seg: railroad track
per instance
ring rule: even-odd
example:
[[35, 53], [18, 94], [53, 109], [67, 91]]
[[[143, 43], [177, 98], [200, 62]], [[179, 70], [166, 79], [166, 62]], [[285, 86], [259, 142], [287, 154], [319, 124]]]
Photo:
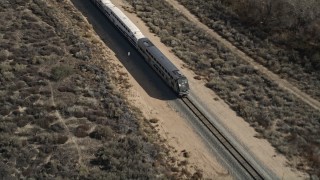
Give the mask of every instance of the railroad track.
[[253, 179], [262, 180], [264, 179], [262, 175], [246, 160], [243, 156], [231, 143], [218, 129], [214, 124], [210, 121], [188, 97], [181, 97], [182, 100], [189, 108], [199, 119], [209, 130], [218, 140], [226, 149], [246, 171]]

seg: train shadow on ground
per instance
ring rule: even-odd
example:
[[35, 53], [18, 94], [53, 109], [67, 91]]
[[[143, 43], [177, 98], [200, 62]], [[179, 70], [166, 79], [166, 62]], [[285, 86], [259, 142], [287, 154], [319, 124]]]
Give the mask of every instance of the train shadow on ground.
[[[95, 31], [109, 48], [114, 52], [116, 56], [128, 71], [139, 84], [147, 93], [151, 97], [162, 100], [170, 100], [177, 99], [177, 96], [165, 83], [156, 73], [146, 62], [141, 54], [129, 42], [120, 32], [96, 6], [89, 0], [71, 0], [77, 9], [86, 17], [89, 22], [93, 27]], [[128, 52], [131, 52], [129, 57]]]

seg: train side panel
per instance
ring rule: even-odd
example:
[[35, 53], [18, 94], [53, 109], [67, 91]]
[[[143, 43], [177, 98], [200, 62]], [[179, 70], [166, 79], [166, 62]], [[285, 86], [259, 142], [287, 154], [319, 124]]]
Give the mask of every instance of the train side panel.
[[145, 58], [146, 60], [150, 65], [167, 84], [177, 93], [181, 96], [185, 95], [189, 93], [189, 87], [188, 82], [186, 78], [172, 62], [155, 46], [153, 44], [148, 38], [143, 38], [138, 41], [138, 48], [141, 53]]

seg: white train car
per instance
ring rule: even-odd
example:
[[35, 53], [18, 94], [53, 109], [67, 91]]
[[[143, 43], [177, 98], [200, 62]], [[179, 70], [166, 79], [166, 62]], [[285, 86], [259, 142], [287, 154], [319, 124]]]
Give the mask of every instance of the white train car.
[[126, 37], [136, 48], [137, 46], [139, 38], [140, 39], [145, 37], [141, 32], [140, 30], [126, 15], [109, 0], [92, 0], [100, 9], [114, 24]]

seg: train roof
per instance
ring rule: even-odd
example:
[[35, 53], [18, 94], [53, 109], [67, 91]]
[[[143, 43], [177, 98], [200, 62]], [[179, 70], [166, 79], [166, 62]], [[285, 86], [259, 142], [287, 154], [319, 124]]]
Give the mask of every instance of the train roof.
[[140, 43], [144, 43], [142, 44], [147, 47], [148, 51], [156, 58], [158, 59], [161, 64], [170, 74], [175, 79], [183, 77], [185, 77], [175, 65], [159, 50], [148, 38], [144, 38], [139, 41]]
[[108, 4], [109, 4], [114, 6], [110, 0], [101, 0], [102, 3], [107, 5]]
[[115, 15], [116, 16], [127, 26], [130, 31], [134, 33], [135, 37], [138, 39], [145, 37], [141, 32], [139, 28], [123, 13], [120, 9], [111, 3], [108, 3], [108, 2], [111, 2], [107, 0], [103, 0], [103, 2], [107, 2], [107, 6], [110, 8]]

